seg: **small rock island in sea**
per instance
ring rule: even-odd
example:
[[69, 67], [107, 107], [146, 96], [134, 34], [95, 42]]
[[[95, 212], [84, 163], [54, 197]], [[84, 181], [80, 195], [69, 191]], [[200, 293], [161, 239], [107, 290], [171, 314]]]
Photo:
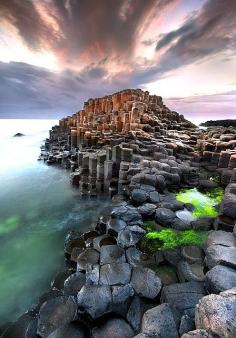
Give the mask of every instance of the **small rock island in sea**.
[[13, 135], [15, 137], [20, 137], [25, 136], [25, 135], [19, 132]]
[[71, 183], [77, 187], [83, 196], [97, 196], [109, 194], [113, 202], [113, 208], [110, 214], [101, 216], [95, 225], [88, 225], [88, 231], [80, 234], [79, 227], [68, 234], [65, 240], [65, 270], [59, 272], [46, 293], [24, 314], [7, 328], [1, 337], [20, 338], [86, 338], [191, 338], [236, 337], [236, 128], [213, 127], [203, 131], [176, 112], [172, 111], [165, 106], [161, 97], [139, 89], [128, 89], [101, 98], [91, 99], [84, 103], [83, 109], [59, 121], [59, 125], [52, 128], [41, 155], [45, 163], [58, 166], [71, 171]]

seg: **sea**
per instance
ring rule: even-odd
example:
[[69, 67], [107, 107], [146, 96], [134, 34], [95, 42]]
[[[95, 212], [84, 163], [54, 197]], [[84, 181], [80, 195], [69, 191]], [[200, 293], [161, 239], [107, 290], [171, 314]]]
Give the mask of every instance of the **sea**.
[[[63, 250], [65, 237], [69, 230], [74, 229], [81, 231], [89, 230], [93, 226], [100, 215], [108, 213], [112, 203], [109, 198], [102, 197], [90, 199], [81, 198], [78, 189], [71, 187], [69, 178], [70, 172], [56, 166], [49, 166], [42, 161], [38, 161], [41, 146], [49, 134], [49, 129], [59, 121], [53, 120], [8, 120], [0, 119], [0, 324], [15, 320], [33, 304], [43, 292], [49, 290], [51, 281], [57, 272], [64, 269], [64, 257]], [[13, 137], [17, 133], [23, 133], [23, 137]]]

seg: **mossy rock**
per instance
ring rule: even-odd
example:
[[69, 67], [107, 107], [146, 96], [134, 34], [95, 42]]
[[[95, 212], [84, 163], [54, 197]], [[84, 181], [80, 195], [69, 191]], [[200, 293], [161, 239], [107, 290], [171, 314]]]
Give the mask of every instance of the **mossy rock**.
[[153, 254], [159, 250], [164, 250], [173, 249], [177, 247], [189, 245], [193, 245], [200, 246], [206, 241], [207, 237], [207, 231], [199, 231], [192, 229], [181, 231], [174, 230], [174, 229], [167, 228], [160, 231], [152, 231], [147, 233], [141, 240], [139, 245], [141, 250], [146, 253]]

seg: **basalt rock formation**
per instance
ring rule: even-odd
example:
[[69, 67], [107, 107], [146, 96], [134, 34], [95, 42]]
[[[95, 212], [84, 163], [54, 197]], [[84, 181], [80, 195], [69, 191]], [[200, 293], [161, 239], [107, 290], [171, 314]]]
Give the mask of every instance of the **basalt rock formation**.
[[124, 90], [115, 94], [94, 100], [90, 99], [84, 104], [84, 108], [70, 117], [65, 118], [59, 121], [59, 125], [52, 128], [49, 139], [46, 143], [46, 150], [50, 150], [44, 158], [48, 164], [59, 163], [63, 166], [72, 170], [71, 178], [73, 183], [79, 186], [82, 194], [95, 195], [102, 191], [108, 192], [112, 195], [122, 191], [131, 181], [140, 184], [152, 180], [152, 185], [158, 185], [160, 190], [164, 189], [166, 185], [175, 184], [179, 185], [180, 181], [187, 182], [194, 181], [196, 177], [196, 169], [191, 167], [191, 161], [197, 155], [194, 150], [199, 132], [194, 125], [176, 112], [170, 110], [164, 105], [161, 97], [138, 90]]
[[[163, 103], [161, 98], [138, 89], [122, 91], [109, 96], [85, 102], [84, 109], [70, 117], [64, 118], [50, 132], [50, 137], [43, 148], [41, 157], [49, 164], [57, 164], [71, 171], [71, 182], [78, 187], [82, 195], [92, 196], [107, 192], [112, 198], [112, 210], [106, 215], [101, 215], [94, 228], [82, 234], [76, 229], [67, 234], [64, 248], [66, 268], [57, 275], [51, 285], [50, 291], [40, 297], [30, 310], [3, 331], [2, 338], [63, 338], [80, 338], [186, 338], [190, 337], [227, 338], [236, 337], [236, 229], [236, 201], [235, 162], [236, 129], [213, 129], [202, 131], [189, 122], [181, 115], [168, 109]], [[225, 191], [217, 217], [193, 218], [191, 204], [176, 201], [175, 190], [184, 187], [197, 187], [202, 190], [213, 190], [216, 183], [209, 179], [213, 174], [218, 176]], [[188, 237], [180, 246], [171, 249], [146, 251], [140, 244], [149, 230], [149, 221], [156, 232], [167, 229], [185, 233], [181, 230], [204, 231], [206, 241], [195, 246]]]

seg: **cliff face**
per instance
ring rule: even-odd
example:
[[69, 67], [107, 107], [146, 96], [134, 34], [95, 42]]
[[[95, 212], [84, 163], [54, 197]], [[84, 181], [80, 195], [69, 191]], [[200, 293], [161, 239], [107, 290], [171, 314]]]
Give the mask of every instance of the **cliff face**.
[[143, 91], [140, 89], [126, 89], [119, 92], [101, 98], [91, 99], [84, 103], [83, 109], [68, 117], [61, 119], [59, 125], [60, 131], [67, 131], [71, 128], [72, 145], [76, 147], [77, 145], [92, 140], [94, 144], [98, 142], [101, 144], [105, 138], [114, 133], [126, 133], [130, 131], [158, 132], [162, 129], [169, 130], [179, 130], [192, 127], [196, 127], [192, 123], [188, 121], [181, 115], [176, 112], [172, 111], [164, 105], [161, 96], [150, 95], [148, 91]]

